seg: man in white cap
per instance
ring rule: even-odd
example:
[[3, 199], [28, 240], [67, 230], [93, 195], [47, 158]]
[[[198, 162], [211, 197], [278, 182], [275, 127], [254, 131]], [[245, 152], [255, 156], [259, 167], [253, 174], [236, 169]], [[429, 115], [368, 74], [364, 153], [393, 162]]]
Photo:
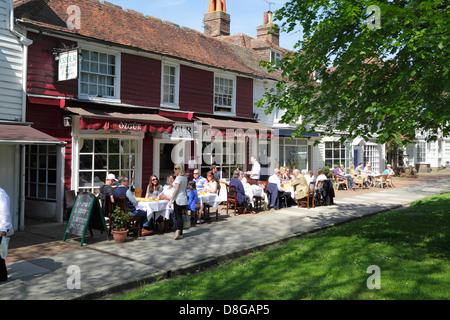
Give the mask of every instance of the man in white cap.
[[109, 197], [111, 204], [114, 203], [114, 199], [113, 194], [114, 190], [113, 186], [117, 180], [114, 174], [107, 174], [105, 184], [100, 187], [100, 191], [99, 196], [100, 199], [102, 204], [102, 208], [105, 216], [107, 216], [110, 208], [106, 205], [108, 204], [107, 197]]
[[[12, 229], [11, 217], [10, 212], [10, 199], [7, 193], [0, 187], [0, 243], [4, 236], [6, 236]], [[7, 281], [7, 270], [5, 261], [0, 255], [0, 282]]]

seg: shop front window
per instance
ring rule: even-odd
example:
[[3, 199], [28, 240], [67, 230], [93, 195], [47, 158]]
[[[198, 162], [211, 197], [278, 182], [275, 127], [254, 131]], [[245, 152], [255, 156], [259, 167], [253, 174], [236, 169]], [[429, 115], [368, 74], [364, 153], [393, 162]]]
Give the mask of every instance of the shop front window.
[[56, 201], [57, 164], [57, 146], [39, 146], [33, 145], [26, 147], [25, 191], [27, 199], [34, 199], [41, 200]]
[[136, 161], [138, 140], [134, 139], [119, 139], [115, 138], [99, 139], [87, 139], [81, 138], [79, 149], [79, 183], [78, 187], [80, 192], [86, 191], [95, 193], [99, 193], [99, 188], [105, 181], [106, 176], [109, 172], [115, 174], [116, 178], [123, 174], [130, 179], [130, 185], [134, 185], [136, 180]]
[[291, 140], [289, 137], [284, 139], [280, 139], [280, 156], [279, 166], [288, 167], [291, 171], [294, 169], [299, 169], [300, 171], [308, 168], [308, 147], [305, 141], [298, 139]]

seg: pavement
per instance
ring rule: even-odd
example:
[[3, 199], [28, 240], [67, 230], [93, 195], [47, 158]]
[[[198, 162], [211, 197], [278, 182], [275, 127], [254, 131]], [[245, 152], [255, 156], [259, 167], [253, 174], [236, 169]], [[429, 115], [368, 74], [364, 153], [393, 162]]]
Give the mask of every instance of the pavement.
[[125, 243], [117, 244], [112, 239], [108, 241], [105, 234], [95, 230], [92, 238], [88, 231], [82, 246], [80, 237], [68, 235], [63, 242], [66, 224], [50, 223], [34, 223], [27, 221], [25, 231], [17, 232], [11, 237], [10, 248], [6, 260], [9, 277], [8, 281], [0, 284], [0, 300], [41, 300], [106, 299], [155, 280], [193, 271], [239, 257], [257, 249], [262, 249], [296, 237], [361, 218], [404, 207], [417, 200], [433, 195], [450, 192], [450, 174], [420, 181], [416, 180], [396, 181], [395, 188], [359, 190], [354, 191], [342, 190], [337, 191], [334, 205], [308, 209], [295, 207], [265, 211], [255, 214], [238, 215], [226, 214], [224, 207], [219, 207], [219, 221], [212, 215], [212, 222], [194, 226], [184, 231], [184, 238], [180, 240], [173, 240], [173, 232], [152, 235], [139, 238], [129, 236]]

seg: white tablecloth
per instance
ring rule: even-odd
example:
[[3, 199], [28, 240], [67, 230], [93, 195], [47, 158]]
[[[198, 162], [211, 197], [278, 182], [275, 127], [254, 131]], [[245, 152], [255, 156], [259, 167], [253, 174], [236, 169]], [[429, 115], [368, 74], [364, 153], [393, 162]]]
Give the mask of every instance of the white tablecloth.
[[137, 209], [139, 209], [143, 210], [147, 212], [147, 218], [150, 222], [150, 219], [154, 218], [156, 220], [161, 214], [164, 218], [169, 219], [171, 211], [172, 213], [173, 211], [173, 206], [169, 208], [168, 205], [169, 201], [167, 200], [161, 200], [157, 201], [138, 201], [138, 205]]
[[[258, 185], [251, 185], [247, 183], [245, 184], [244, 185], [244, 190], [246, 195], [250, 200], [253, 207], [254, 207], [254, 201], [253, 197], [256, 196], [262, 196], [265, 202], [268, 203], [268, 201], [267, 194], [263, 192], [265, 188], [263, 188]], [[225, 185], [221, 185], [221, 187], [219, 197], [220, 201], [227, 201], [227, 194], [226, 187]]]
[[206, 203], [207, 204], [213, 207], [217, 210], [219, 205], [222, 201], [219, 196], [220, 195], [209, 193], [205, 194], [198, 194], [198, 197], [200, 205], [200, 211], [203, 211], [203, 207]]

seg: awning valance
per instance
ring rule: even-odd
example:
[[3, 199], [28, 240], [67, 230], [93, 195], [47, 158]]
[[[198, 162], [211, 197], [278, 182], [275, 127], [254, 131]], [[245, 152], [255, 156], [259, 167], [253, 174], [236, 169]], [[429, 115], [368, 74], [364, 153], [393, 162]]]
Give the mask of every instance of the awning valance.
[[100, 110], [83, 108], [67, 107], [64, 109], [81, 116], [79, 129], [82, 130], [92, 129], [97, 130], [103, 129], [104, 130], [127, 131], [144, 132], [142, 133], [151, 132], [166, 132], [171, 133], [173, 128], [174, 121], [156, 114], [137, 114], [114, 112], [108, 112]]
[[53, 144], [64, 145], [67, 143], [60, 140], [27, 125], [0, 124], [0, 143], [15, 144]]
[[[273, 134], [272, 129], [268, 127], [261, 123], [255, 122], [245, 121], [241, 121], [222, 119], [216, 119], [204, 117], [196, 117], [197, 120], [211, 127], [211, 136], [222, 136], [226, 137], [235, 136], [242, 130], [247, 135], [253, 131], [258, 138], [266, 137], [271, 138]], [[236, 134], [232, 132], [236, 130]]]

